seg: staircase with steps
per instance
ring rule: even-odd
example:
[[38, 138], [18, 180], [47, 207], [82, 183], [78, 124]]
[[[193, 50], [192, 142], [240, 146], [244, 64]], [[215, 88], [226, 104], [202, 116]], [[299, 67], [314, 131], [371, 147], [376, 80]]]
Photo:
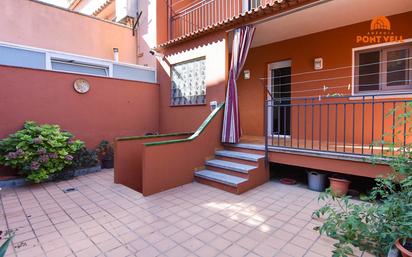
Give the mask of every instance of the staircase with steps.
[[205, 162], [205, 167], [196, 171], [195, 174], [195, 180], [201, 183], [209, 185], [232, 193], [239, 194], [256, 187], [268, 181], [269, 179], [269, 172], [264, 163], [264, 155], [254, 153], [240, 150], [229, 146], [222, 150], [216, 150], [214, 159], [210, 159]]

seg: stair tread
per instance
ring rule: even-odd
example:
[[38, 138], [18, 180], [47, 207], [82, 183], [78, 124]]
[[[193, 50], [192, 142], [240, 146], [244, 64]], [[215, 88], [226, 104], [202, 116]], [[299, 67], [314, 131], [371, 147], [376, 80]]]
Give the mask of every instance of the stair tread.
[[257, 168], [256, 166], [248, 165], [235, 162], [225, 161], [223, 160], [213, 159], [205, 162], [206, 165], [209, 166], [220, 168], [224, 169], [231, 170], [244, 173], [248, 173], [249, 171]]
[[204, 169], [206, 170], [202, 170], [195, 172], [195, 176], [224, 184], [232, 186], [237, 186], [242, 183], [247, 181], [247, 179], [218, 172], [210, 170]]
[[261, 158], [264, 158], [264, 155], [255, 154], [242, 152], [226, 150], [220, 150], [215, 152], [216, 155], [219, 156], [235, 158], [244, 160], [253, 161], [257, 161]]

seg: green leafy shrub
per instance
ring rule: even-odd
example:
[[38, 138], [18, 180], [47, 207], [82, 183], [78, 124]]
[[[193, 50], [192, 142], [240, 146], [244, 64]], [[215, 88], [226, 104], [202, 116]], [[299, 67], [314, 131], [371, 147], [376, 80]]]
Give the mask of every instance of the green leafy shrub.
[[[389, 155], [372, 158], [373, 162], [380, 162], [391, 166], [393, 173], [385, 177], [380, 177], [375, 179], [376, 184], [369, 196], [364, 197], [365, 202], [359, 202], [349, 201], [350, 197], [339, 198], [334, 196], [330, 189], [320, 195], [319, 199], [327, 203], [313, 214], [317, 217], [325, 217], [325, 220], [321, 226], [316, 228], [321, 233], [337, 240], [333, 254], [334, 257], [353, 255], [352, 247], [358, 247], [361, 251], [365, 251], [378, 256], [386, 256], [398, 238], [403, 242], [412, 237], [412, 155], [411, 151], [412, 144], [403, 145], [403, 138], [410, 136], [412, 119], [412, 103], [410, 102], [400, 108], [404, 110], [397, 118], [394, 126], [395, 136], [400, 136], [400, 140], [388, 143], [383, 140], [375, 144], [383, 144], [388, 150]], [[395, 108], [389, 116], [397, 113]], [[389, 135], [383, 135], [383, 139]]]
[[69, 168], [70, 169], [76, 169], [93, 167], [99, 165], [99, 161], [96, 150], [89, 150], [85, 147], [81, 147], [74, 155], [74, 157], [72, 163]]
[[23, 129], [0, 141], [0, 165], [9, 166], [18, 170], [20, 175], [25, 176], [27, 180], [37, 183], [47, 180], [51, 174], [57, 173], [63, 170], [66, 166], [71, 164], [73, 160], [73, 155], [85, 145], [82, 141], [73, 139], [73, 135], [68, 132], [61, 131], [59, 126], [55, 125], [38, 125], [32, 121], [27, 121], [24, 125]]
[[102, 140], [97, 148], [97, 152], [101, 160], [113, 160], [114, 158], [114, 151], [111, 143], [106, 140]]

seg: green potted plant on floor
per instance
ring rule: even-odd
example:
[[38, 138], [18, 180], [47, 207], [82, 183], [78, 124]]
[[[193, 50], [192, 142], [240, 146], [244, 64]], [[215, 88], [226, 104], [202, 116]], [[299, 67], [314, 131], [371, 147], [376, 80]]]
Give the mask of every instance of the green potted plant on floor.
[[[401, 133], [396, 132], [402, 140], [389, 143], [382, 141], [374, 144], [385, 145], [391, 154], [391, 157], [382, 156], [378, 158], [373, 158], [373, 162], [387, 163], [394, 172], [384, 177], [375, 178], [376, 184], [369, 196], [364, 198], [365, 202], [354, 202], [347, 196], [338, 198], [329, 187], [325, 193], [320, 195], [319, 199], [325, 202], [324, 206], [314, 212], [314, 216], [318, 218], [325, 217], [323, 224], [315, 229], [328, 236], [337, 240], [333, 254], [333, 257], [353, 255], [353, 246], [380, 257], [393, 253], [392, 249], [396, 246], [404, 256], [411, 256], [412, 251], [410, 241], [412, 237], [412, 155], [411, 150], [412, 144], [403, 145], [403, 137], [409, 135], [411, 128], [412, 103], [408, 103], [402, 108], [409, 110], [399, 115], [394, 126], [394, 132], [400, 128], [408, 127]], [[395, 108], [389, 115], [393, 115], [397, 112]]]
[[97, 149], [98, 154], [102, 164], [102, 168], [107, 168], [107, 169], [115, 167], [114, 166], [114, 151], [112, 146], [111, 143], [105, 140], [102, 140], [99, 145]]

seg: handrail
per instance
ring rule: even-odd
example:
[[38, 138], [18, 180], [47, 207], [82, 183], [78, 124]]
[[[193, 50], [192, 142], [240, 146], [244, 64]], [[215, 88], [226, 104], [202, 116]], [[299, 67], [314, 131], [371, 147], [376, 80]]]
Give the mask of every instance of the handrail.
[[176, 136], [180, 136], [191, 135], [194, 133], [192, 132], [182, 132], [180, 133], [172, 133], [166, 134], [152, 135], [140, 136], [136, 136], [120, 137], [115, 139], [115, 141], [122, 141], [135, 140], [139, 140], [153, 138], [167, 137]]
[[163, 134], [155, 135], [139, 136], [121, 137], [119, 137], [115, 138], [115, 141], [123, 141], [134, 140], [138, 140], [152, 138], [167, 137], [180, 136], [184, 136], [193, 134], [193, 132], [183, 132], [179, 133], [175, 133]]
[[146, 143], [143, 145], [148, 146], [152, 146], [169, 144], [186, 142], [191, 141], [195, 139], [200, 135], [213, 119], [219, 111], [223, 108], [224, 104], [224, 102], [223, 102], [209, 114], [209, 115], [203, 122], [199, 127], [190, 137], [183, 139], [167, 140], [165, 141], [153, 142]]
[[[403, 95], [405, 96], [412, 95], [412, 92], [408, 91], [398, 91], [394, 92], [390, 92], [370, 93], [357, 93], [350, 95], [336, 95], [324, 96], [320, 95], [322, 100], [331, 99], [352, 98], [358, 98], [360, 99], [365, 98], [369, 98], [376, 97], [374, 98], [383, 97], [387, 97], [387, 98], [399, 96]], [[297, 97], [284, 97], [278, 98], [272, 97], [272, 99], [265, 100], [269, 102], [279, 100], [315, 100], [319, 99], [319, 96], [299, 96]]]
[[[394, 151], [387, 146], [381, 144], [375, 145], [376, 142], [380, 142], [386, 138], [394, 143], [404, 146], [411, 141], [406, 135], [408, 126], [405, 119], [402, 127], [396, 128], [398, 115], [405, 115], [409, 110], [408, 103], [412, 102], [411, 97], [406, 97], [411, 93], [404, 92], [400, 93], [380, 94], [372, 94], [360, 96], [359, 100], [351, 101], [352, 96], [336, 96], [321, 98], [318, 102], [316, 97], [302, 97], [292, 99], [266, 100], [264, 103], [265, 127], [268, 127], [267, 114], [271, 115], [275, 121], [269, 131], [265, 130], [265, 154], [267, 155], [270, 148], [298, 149], [304, 151], [311, 151], [364, 156], [382, 155], [394, 155]], [[405, 96], [398, 99], [392, 99], [396, 96]], [[335, 101], [323, 101], [333, 99]], [[399, 136], [396, 135], [399, 130]]]
[[190, 3], [185, 6], [180, 8], [180, 9], [174, 11], [175, 14], [172, 17], [180, 16], [185, 14], [189, 12], [190, 11], [194, 11], [192, 10], [199, 8], [196, 6], [201, 5], [203, 5], [216, 0], [201, 0], [201, 1], [194, 3]]
[[169, 15], [170, 39], [174, 39], [194, 32], [200, 29], [219, 23], [236, 16], [240, 15], [242, 12], [242, 4], [241, 0], [231, 1], [233, 0], [202, 0], [181, 8], [176, 11], [172, 10], [175, 13]]

